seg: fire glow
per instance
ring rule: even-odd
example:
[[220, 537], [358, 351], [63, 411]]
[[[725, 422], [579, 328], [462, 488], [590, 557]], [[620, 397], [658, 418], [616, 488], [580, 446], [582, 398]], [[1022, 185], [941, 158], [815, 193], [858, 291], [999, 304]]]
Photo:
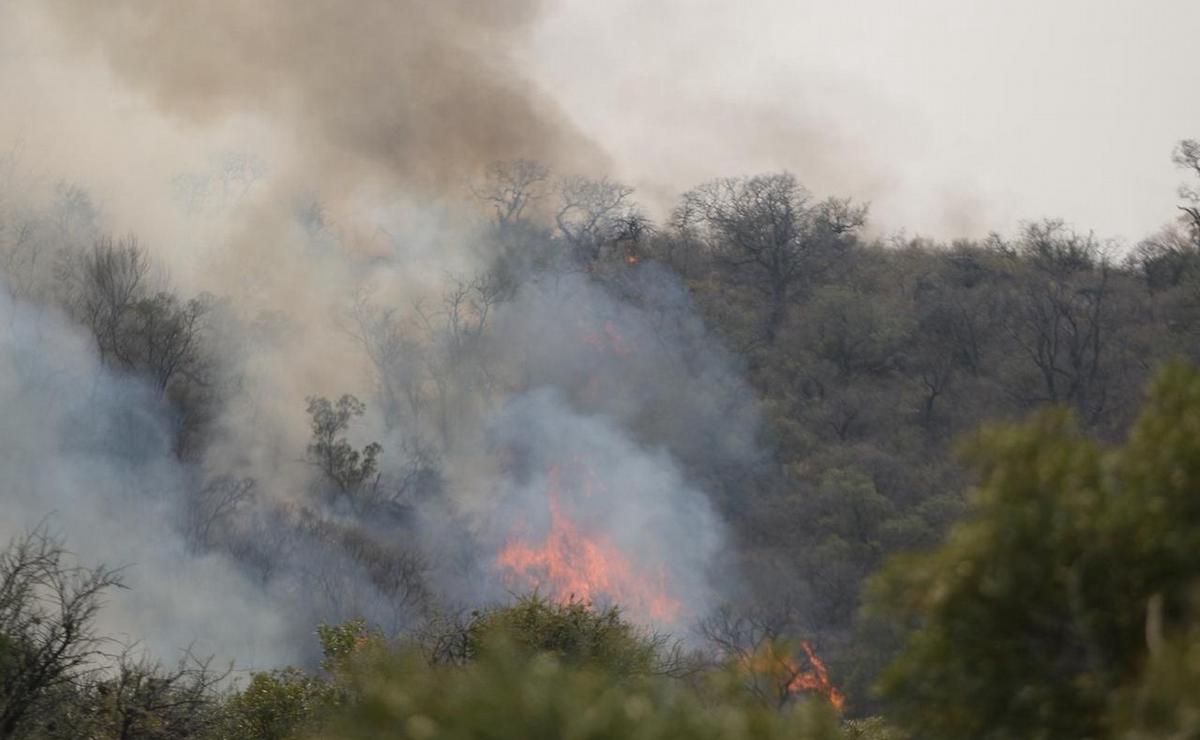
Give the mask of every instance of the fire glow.
[[824, 697], [832, 706], [840, 712], [844, 709], [845, 697], [833, 684], [829, 678], [826, 666], [816, 653], [809, 642], [800, 642], [800, 647], [804, 653], [810, 670], [802, 671], [791, 654], [782, 653], [773, 643], [769, 643], [748, 660], [749, 668], [753, 673], [768, 676], [789, 695], [814, 694]]
[[611, 603], [620, 607], [632, 618], [638, 621], [662, 624], [677, 623], [682, 613], [682, 603], [669, 593], [664, 574], [651, 575], [638, 569], [627, 555], [602, 533], [590, 532], [573, 519], [569, 511], [572, 497], [592, 497], [594, 483], [590, 471], [582, 463], [574, 462], [570, 484], [564, 484], [563, 466], [555, 465], [549, 470], [547, 492], [550, 526], [540, 543], [520, 536], [511, 536], [495, 561], [510, 586], [525, 589], [537, 589], [556, 602], [564, 603], [574, 600], [596, 603]]

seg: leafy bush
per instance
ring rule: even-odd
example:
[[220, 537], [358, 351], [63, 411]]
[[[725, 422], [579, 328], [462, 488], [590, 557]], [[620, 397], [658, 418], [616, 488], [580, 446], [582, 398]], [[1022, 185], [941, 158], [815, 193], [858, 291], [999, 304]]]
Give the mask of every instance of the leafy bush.
[[577, 667], [547, 651], [530, 656], [527, 647], [500, 640], [485, 646], [468, 667], [428, 666], [416, 652], [381, 657], [355, 675], [354, 688], [358, 700], [321, 733], [321, 737], [348, 740], [359, 738], [557, 738], [649, 740], [653, 738], [728, 739], [742, 738], [822, 740], [840, 737], [837, 716], [820, 702], [801, 703], [784, 712], [720, 697], [718, 692], [702, 693], [676, 680], [660, 677], [641, 677], [626, 681], [597, 666]]
[[[1195, 689], [1192, 641], [1198, 627], [1191, 604], [1200, 572], [1200, 371], [1176, 364], [1162, 372], [1127, 443], [1109, 451], [1083, 435], [1069, 413], [1047, 410], [1024, 425], [995, 427], [978, 436], [967, 451], [981, 478], [967, 519], [953, 528], [947, 542], [936, 551], [893, 559], [872, 584], [875, 610], [907, 621], [913, 629], [898, 660], [886, 671], [881, 687], [902, 720], [923, 738], [1057, 738], [1102, 736], [1124, 725], [1180, 731], [1163, 737], [1194, 737], [1197, 724], [1186, 708]], [[1125, 709], [1113, 716], [1109, 708], [1116, 695], [1126, 696]]]

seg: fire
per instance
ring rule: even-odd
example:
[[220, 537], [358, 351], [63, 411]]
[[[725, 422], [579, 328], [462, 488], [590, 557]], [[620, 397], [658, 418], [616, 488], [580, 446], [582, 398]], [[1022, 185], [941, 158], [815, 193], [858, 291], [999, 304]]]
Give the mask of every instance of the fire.
[[542, 541], [534, 543], [519, 537], [511, 537], [497, 557], [496, 563], [512, 586], [523, 588], [537, 588], [556, 601], [565, 603], [573, 599], [587, 601], [608, 601], [620, 606], [635, 619], [665, 624], [676, 622], [682, 611], [682, 604], [668, 592], [664, 577], [652, 577], [637, 569], [626, 555], [602, 534], [588, 532], [572, 520], [563, 501], [563, 490], [590, 497], [593, 481], [585, 466], [579, 465], [582, 470], [581, 485], [564, 487], [561, 466], [550, 468], [547, 497], [550, 516], [550, 528]]
[[840, 712], [844, 709], [845, 700], [844, 695], [829, 681], [827, 669], [823, 661], [817, 656], [809, 643], [805, 641], [800, 644], [812, 668], [808, 672], [798, 673], [788, 687], [791, 693], [810, 692], [822, 695]]
[[808, 671], [802, 671], [791, 654], [783, 651], [772, 642], [768, 642], [746, 661], [751, 672], [767, 676], [789, 695], [814, 694], [822, 696], [839, 712], [844, 709], [845, 697], [829, 679], [826, 665], [816, 654], [810, 643], [806, 641], [799, 643], [810, 667]]

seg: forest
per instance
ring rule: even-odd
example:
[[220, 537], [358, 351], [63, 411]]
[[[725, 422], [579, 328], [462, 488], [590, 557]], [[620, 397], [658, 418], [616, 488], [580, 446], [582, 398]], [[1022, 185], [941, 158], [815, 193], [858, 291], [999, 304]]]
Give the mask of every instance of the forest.
[[836, 3], [585, 0], [205, 0], [0, 0], [0, 740], [301, 740], [321, 738], [798, 738], [802, 740], [1175, 740], [1200, 736], [1200, 163], [1184, 42], [1195, 8], [1177, 0], [1175, 14], [1071, 3]]
[[[1197, 487], [1200, 483], [1200, 322], [1200, 144], [1178, 145], [1174, 161], [1193, 182], [1181, 188], [1180, 220], [1128, 250], [1056, 221], [1029, 222], [1015, 235], [949, 243], [867, 237], [868, 205], [812, 195], [787, 171], [707, 182], [683, 194], [667, 221], [652, 221], [620, 182], [560, 175], [529, 159], [492, 164], [469, 188], [482, 223], [471, 249], [486, 270], [443, 277], [438, 300], [391, 303], [363, 280], [330, 321], [370, 384], [335, 396], [310, 395], [288, 418], [304, 418], [307, 438], [252, 439], [271, 401], [257, 357], [304, 331], [285, 315], [248, 316], [226, 296], [180, 294], [137, 236], [109, 236], [87, 190], [59, 182], [42, 202], [23, 197], [16, 155], [10, 156], [2, 216], [4, 345], [4, 506], [43, 507], [40, 520], [12, 537], [0, 556], [0, 738], [519, 737], [1190, 737], [1200, 730], [1196, 700]], [[114, 510], [179, 550], [159, 557], [178, 574], [230, 586], [255, 606], [205, 618], [237, 620], [217, 632], [264, 629], [258, 610], [280, 610], [272, 626], [292, 665], [241, 666], [226, 644], [177, 644], [169, 656], [148, 649], [156, 635], [111, 633], [103, 615], [115, 592], [138, 589], [123, 563], [87, 562], [74, 554], [48, 489], [96, 486], [90, 511]], [[296, 212], [297, 248], [318, 255], [336, 240], [318, 204]], [[253, 185], [252, 158], [224, 160], [220, 188]]]

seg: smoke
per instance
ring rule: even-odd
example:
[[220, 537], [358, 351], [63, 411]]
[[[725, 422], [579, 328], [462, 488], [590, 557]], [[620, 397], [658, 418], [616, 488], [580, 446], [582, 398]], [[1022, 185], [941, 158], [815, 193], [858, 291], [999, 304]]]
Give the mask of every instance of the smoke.
[[130, 642], [139, 641], [154, 655], [168, 657], [191, 645], [201, 655], [214, 651], [248, 665], [276, 665], [296, 655], [284, 626], [286, 615], [225, 556], [219, 553], [194, 554], [179, 533], [181, 504], [193, 480], [171, 453], [168, 413], [151, 389], [139, 381], [111, 373], [98, 363], [87, 340], [55, 313], [14, 301], [6, 289], [0, 289], [0, 442], [4, 516], [0, 518], [0, 540], [6, 540], [41, 522], [63, 536], [82, 562], [122, 567], [127, 590], [110, 593], [99, 626], [104, 632]]
[[[525, 589], [538, 584], [553, 597], [593, 598], [601, 605], [616, 603], [634, 620], [672, 628], [685, 627], [714, 603], [713, 585], [707, 579], [723, 544], [723, 531], [707, 498], [686, 484], [678, 465], [666, 449], [642, 449], [608, 418], [579, 414], [555, 391], [545, 388], [515, 397], [493, 420], [493, 443], [512, 454], [511, 469], [496, 481], [495, 500], [500, 504], [481, 526], [480, 541], [507, 545], [520, 540], [539, 550], [555, 525], [573, 528], [560, 543], [550, 542], [550, 567], [561, 566], [566, 575], [562, 583], [540, 581], [498, 559], [495, 565], [504, 585]], [[573, 535], [598, 550], [592, 562], [571, 550]], [[578, 574], [590, 565], [600, 572]], [[547, 564], [534, 562], [534, 571]], [[552, 560], [564, 554], [561, 564]], [[565, 552], [552, 551], [560, 544]]]
[[102, 6], [72, 0], [54, 1], [52, 12], [76, 48], [99, 53], [120, 78], [150, 97], [157, 107], [186, 120], [204, 124], [247, 112], [264, 115], [296, 138], [305, 169], [332, 178], [331, 188], [361, 188], [368, 177], [425, 189], [455, 186], [493, 160], [535, 157], [561, 169], [602, 165], [601, 153], [567, 122], [551, 100], [541, 95], [519, 72], [511, 56], [542, 12], [541, 0], [453, 0], [431, 3], [414, 0], [371, 0], [349, 9], [337, 0], [317, 0], [300, 5], [282, 0], [249, 4], [235, 0], [167, 7], [149, 0], [130, 0]]
[[[697, 318], [680, 279], [648, 263], [609, 274], [583, 274], [567, 263], [535, 271], [518, 268], [504, 287], [490, 284], [501, 250], [463, 199], [466, 181], [493, 161], [529, 156], [565, 172], [601, 172], [607, 159], [520, 71], [517, 52], [546, 8], [540, 2], [373, 0], [348, 9], [333, 1], [164, 5], [136, 0], [106, 5], [56, 0], [0, 6], [0, 40], [10, 41], [17, 63], [0, 62], [0, 86], [30, 104], [26, 120], [0, 122], [0, 135], [27, 141], [0, 173], [1, 318], [0, 379], [4, 400], [4, 537], [51, 515], [82, 560], [128, 566], [129, 591], [114, 597], [103, 627], [142, 641], [159, 656], [188, 645], [259, 668], [310, 658], [314, 624], [362, 615], [391, 633], [411, 627], [432, 607], [493, 603], [518, 587], [497, 560], [514, 537], [542, 538], [549, 523], [550, 469], [583, 460], [595, 483], [592, 497], [571, 494], [565, 506], [589, 537], [613, 544], [634, 566], [646, 567], [681, 608], [676, 628], [712, 607], [727, 585], [712, 578], [726, 539], [719, 481], [760, 464], [757, 408], [737, 366]], [[219, 371], [212, 382], [219, 401], [204, 450], [186, 463], [171, 455], [176, 411], [141, 379], [103, 365], [80, 328], [59, 313], [58, 265], [104, 233], [137, 233], [161, 271], [156, 284], [186, 297], [206, 292], [216, 301], [203, 341]], [[312, 433], [306, 398], [354, 393], [368, 405], [343, 433], [349, 446], [382, 442], [378, 483], [338, 493], [306, 452]], [[512, 249], [532, 251], [545, 237], [532, 232]], [[14, 227], [24, 224], [32, 238], [16, 242]]]
[[[529, 588], [532, 582], [505, 568], [498, 555], [514, 538], [536, 546], [550, 533], [554, 508], [591, 543], [609, 543], [639, 571], [607, 593], [572, 594], [619, 601], [620, 589], [635, 592], [623, 605], [633, 617], [675, 629], [685, 628], [729, 593], [728, 584], [712, 579], [729, 536], [719, 517], [721, 485], [732, 470], [751, 471], [760, 463], [757, 405], [736, 364], [706, 332], [677, 277], [653, 265], [643, 265], [603, 284], [578, 273], [552, 274], [526, 283], [516, 297], [498, 307], [486, 344], [475, 358], [496, 381], [496, 402], [460, 420], [464, 432], [446, 460], [461, 528], [472, 545], [468, 573], [454, 579], [453, 593], [465, 600], [502, 597], [505, 591]], [[679, 605], [666, 620], [651, 613], [638, 583], [649, 578], [643, 589]], [[543, 591], [563, 599], [572, 595], [566, 583], [542, 582]]]

